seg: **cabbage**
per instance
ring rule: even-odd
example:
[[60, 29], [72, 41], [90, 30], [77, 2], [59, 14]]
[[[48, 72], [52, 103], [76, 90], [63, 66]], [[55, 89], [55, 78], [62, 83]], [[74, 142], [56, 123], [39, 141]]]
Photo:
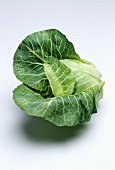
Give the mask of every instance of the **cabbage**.
[[53, 123], [58, 126], [74, 126], [80, 123], [84, 123], [90, 120], [92, 114], [97, 112], [98, 102], [103, 96], [103, 87], [104, 83], [101, 79], [101, 75], [97, 67], [90, 62], [83, 59], [76, 53], [73, 44], [69, 42], [65, 35], [64, 35], [58, 30], [52, 29], [42, 31], [33, 33], [27, 36], [19, 45], [14, 55], [13, 70], [16, 77], [23, 83], [13, 90], [13, 97], [14, 101], [17, 105], [19, 107], [30, 116], [35, 116], [40, 117]]

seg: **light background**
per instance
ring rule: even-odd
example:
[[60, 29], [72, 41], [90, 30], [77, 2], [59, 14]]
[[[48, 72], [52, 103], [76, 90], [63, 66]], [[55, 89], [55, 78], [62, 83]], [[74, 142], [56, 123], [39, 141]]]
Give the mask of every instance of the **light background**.
[[[115, 90], [115, 10], [115, 0], [109, 0], [60, 0], [6, 0], [2, 1], [0, 0], [0, 80], [0, 157], [0, 170], [60, 170], [115, 170]], [[15, 105], [12, 99], [12, 91], [20, 82], [15, 77], [12, 69], [13, 55], [19, 43], [29, 34], [33, 32], [51, 28], [56, 28], [63, 32], [74, 45], [76, 50], [80, 56], [94, 63], [99, 69], [103, 75], [103, 79], [106, 83], [104, 87], [104, 98], [99, 103], [98, 113], [93, 115], [91, 121], [82, 126], [78, 126], [70, 128], [59, 128], [41, 119], [29, 117]]]

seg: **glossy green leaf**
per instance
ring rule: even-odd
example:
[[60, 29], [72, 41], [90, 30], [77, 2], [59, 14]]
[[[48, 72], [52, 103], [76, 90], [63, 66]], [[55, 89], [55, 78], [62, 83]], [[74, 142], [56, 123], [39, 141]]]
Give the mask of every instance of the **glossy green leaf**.
[[24, 83], [33, 88], [37, 90], [43, 91], [46, 90], [46, 89], [48, 85], [49, 84], [46, 76], [44, 70], [44, 63], [49, 63], [51, 59], [50, 60], [51, 56], [56, 58], [60, 60], [60, 59], [69, 58], [67, 59], [72, 58], [77, 59], [80, 57], [76, 53], [72, 44], [72, 43], [67, 40], [66, 36], [61, 33], [60, 31], [54, 29], [48, 30], [33, 33], [28, 36], [21, 42], [16, 51], [14, 55], [14, 62], [13, 66], [14, 68], [14, 72], [17, 78]]
[[79, 123], [81, 123], [89, 121], [91, 117], [91, 113], [92, 114], [97, 111], [96, 106], [96, 99], [95, 97], [98, 92], [98, 88], [94, 89], [92, 88], [86, 92], [83, 92], [77, 95], [68, 95], [55, 97], [49, 98], [44, 99], [41, 95], [36, 92], [32, 90], [28, 87], [23, 84], [19, 86], [14, 90], [14, 97], [13, 97], [16, 104], [23, 110], [27, 113], [32, 116], [36, 116], [41, 117], [59, 126], [71, 126], [76, 125]]

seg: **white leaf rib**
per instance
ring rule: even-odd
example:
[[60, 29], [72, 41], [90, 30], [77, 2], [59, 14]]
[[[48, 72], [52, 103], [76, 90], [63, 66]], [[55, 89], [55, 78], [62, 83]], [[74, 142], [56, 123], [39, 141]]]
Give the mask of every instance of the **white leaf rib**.
[[82, 94], [83, 95], [86, 102], [86, 107], [90, 108], [88, 106], [88, 102], [86, 97], [83, 91]]
[[30, 39], [28, 41], [30, 42], [32, 46], [32, 50], [34, 51], [34, 46]]
[[78, 100], [73, 94], [73, 97], [77, 103], [78, 108], [78, 112], [80, 116], [80, 114], [79, 105]]

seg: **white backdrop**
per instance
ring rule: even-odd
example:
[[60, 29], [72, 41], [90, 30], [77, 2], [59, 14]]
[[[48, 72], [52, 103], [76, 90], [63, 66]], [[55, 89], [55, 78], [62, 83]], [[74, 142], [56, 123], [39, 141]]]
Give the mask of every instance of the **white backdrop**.
[[[114, 77], [115, 69], [115, 0], [99, 0], [95, 1], [89, 0], [41, 0], [5, 0], [0, 2], [0, 76], [1, 80], [0, 87], [0, 170], [56, 170], [62, 169], [63, 170], [114, 170], [115, 168], [115, 102], [114, 98], [115, 94], [115, 75]], [[83, 125], [79, 125], [75, 127], [67, 128], [68, 127], [59, 128], [39, 118], [33, 118], [28, 116], [16, 106], [12, 99], [12, 90], [20, 83], [14, 76], [12, 67], [13, 59], [13, 55], [19, 43], [30, 33], [49, 28], [57, 28], [66, 35], [69, 40], [73, 42], [77, 53], [82, 57], [94, 63], [98, 67], [102, 74], [105, 82], [104, 91], [104, 98], [99, 103], [98, 113], [93, 115], [91, 121]]]

